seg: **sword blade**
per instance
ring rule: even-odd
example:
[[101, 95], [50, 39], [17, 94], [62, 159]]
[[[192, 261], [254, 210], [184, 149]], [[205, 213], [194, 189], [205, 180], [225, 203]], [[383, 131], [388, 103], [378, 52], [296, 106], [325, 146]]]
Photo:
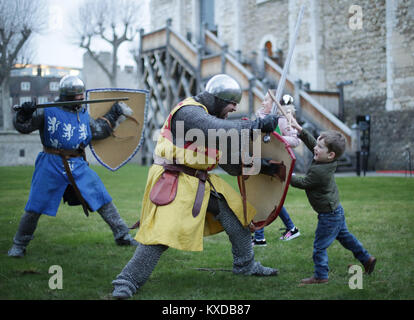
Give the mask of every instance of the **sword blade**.
[[[45, 108], [59, 106], [67, 106], [83, 104], [96, 103], [110, 102], [121, 101], [125, 101], [130, 99], [127, 97], [120, 97], [118, 98], [108, 98], [89, 100], [70, 101], [66, 101], [49, 103], [36, 104], [36, 108]], [[17, 111], [22, 108], [20, 107], [22, 106], [16, 105], [12, 108], [16, 111]]]
[[[300, 10], [296, 24], [294, 33], [291, 38], [291, 42], [289, 48], [288, 54], [282, 71], [281, 77], [279, 81], [275, 96], [275, 100], [280, 101], [281, 95], [282, 95], [286, 79], [295, 46], [297, 37], [299, 32], [299, 29], [304, 12], [305, 7], [306, 6], [302, 5]], [[272, 113], [276, 113], [277, 106], [278, 105], [274, 104], [272, 109]]]
[[[295, 28], [295, 31], [291, 38], [288, 54], [282, 71], [281, 77], [279, 81], [275, 96], [271, 95], [271, 96], [274, 101], [271, 112], [272, 114], [276, 114], [278, 106], [284, 87], [289, 67], [293, 54], [293, 52], [298, 34], [299, 33], [299, 29], [304, 12], [305, 7], [306, 6], [302, 5], [299, 13]], [[268, 143], [270, 140], [270, 134], [266, 134], [263, 138], [263, 142]]]

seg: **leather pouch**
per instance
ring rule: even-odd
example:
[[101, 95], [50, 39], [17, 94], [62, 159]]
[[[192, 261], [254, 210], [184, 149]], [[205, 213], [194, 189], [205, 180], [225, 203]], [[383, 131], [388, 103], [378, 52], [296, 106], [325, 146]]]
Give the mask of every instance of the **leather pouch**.
[[160, 177], [151, 190], [150, 195], [150, 200], [155, 204], [161, 206], [166, 205], [170, 203], [175, 199], [177, 191], [178, 185], [178, 178], [179, 172], [164, 171]]

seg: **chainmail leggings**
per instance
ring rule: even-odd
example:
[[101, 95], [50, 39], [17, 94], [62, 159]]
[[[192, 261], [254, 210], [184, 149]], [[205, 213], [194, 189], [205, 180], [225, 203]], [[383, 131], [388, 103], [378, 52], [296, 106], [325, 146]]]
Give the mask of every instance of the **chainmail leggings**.
[[[251, 241], [251, 235], [249, 229], [243, 227], [235, 215], [228, 206], [226, 202], [218, 198], [212, 194], [210, 200], [208, 207], [208, 211], [214, 214], [225, 230], [232, 245], [233, 261], [233, 272], [239, 274], [252, 274], [256, 269]], [[162, 254], [168, 247], [164, 245], [144, 245], [140, 243], [136, 249], [133, 256], [121, 272], [112, 283], [114, 286], [126, 286], [132, 294], [147, 281], [159, 260]]]
[[33, 212], [28, 212], [26, 211], [21, 218], [18, 229], [13, 239], [13, 243], [16, 245], [26, 247], [29, 243], [34, 237], [33, 235], [37, 226], [38, 222], [39, 219], [41, 215]]
[[[18, 229], [13, 239], [13, 243], [17, 245], [26, 247], [29, 243], [34, 237], [33, 235], [37, 227], [38, 222], [41, 215], [33, 212], [25, 212], [22, 217], [20, 221]], [[128, 227], [122, 219], [119, 214], [114, 204], [111, 202], [97, 210], [103, 219], [110, 227], [114, 235], [114, 239], [119, 239], [125, 236], [129, 231]]]
[[129, 233], [129, 228], [121, 217], [118, 211], [113, 202], [111, 202], [104, 205], [100, 208], [97, 211], [106, 223], [108, 224], [112, 231], [115, 239], [116, 240], [123, 238], [127, 234]]

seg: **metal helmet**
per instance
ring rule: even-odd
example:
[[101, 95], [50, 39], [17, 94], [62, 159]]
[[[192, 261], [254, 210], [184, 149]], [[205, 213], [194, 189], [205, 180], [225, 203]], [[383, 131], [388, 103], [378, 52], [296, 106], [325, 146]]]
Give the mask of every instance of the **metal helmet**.
[[59, 96], [62, 98], [68, 97], [72, 97], [76, 95], [83, 94], [85, 91], [85, 86], [82, 80], [76, 76], [70, 75], [66, 75], [60, 80], [59, 87]]
[[236, 80], [229, 76], [225, 74], [218, 74], [209, 80], [206, 85], [205, 91], [206, 91], [216, 97], [223, 100], [228, 103], [232, 103], [236, 104], [240, 103], [242, 95], [242, 91], [240, 86]]

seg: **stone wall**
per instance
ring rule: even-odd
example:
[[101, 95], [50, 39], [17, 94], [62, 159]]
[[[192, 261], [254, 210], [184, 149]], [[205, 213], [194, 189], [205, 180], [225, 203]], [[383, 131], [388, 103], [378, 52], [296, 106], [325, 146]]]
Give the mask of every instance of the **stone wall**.
[[408, 110], [404, 110], [386, 111], [384, 105], [386, 97], [383, 96], [369, 98], [355, 99], [347, 103], [348, 112], [347, 113], [347, 122], [351, 123], [355, 122], [356, 115], [363, 115], [367, 114], [371, 116], [370, 145], [369, 170], [408, 170], [406, 149], [408, 148], [414, 159], [414, 141], [412, 137], [414, 137], [414, 109]]
[[3, 166], [28, 165], [34, 165], [34, 162], [38, 153], [42, 150], [42, 146], [40, 142], [40, 138], [37, 132], [30, 134], [26, 134], [24, 135], [20, 134], [16, 131], [2, 131], [0, 134], [0, 165]]
[[186, 36], [187, 32], [191, 32], [194, 40], [197, 36], [197, 30], [195, 30], [196, 19], [194, 15], [195, 0], [150, 0], [151, 24], [151, 30], [154, 30], [165, 27], [167, 19], [172, 19], [172, 28], [184, 36]]
[[387, 83], [387, 101], [386, 110], [410, 109], [414, 109], [414, 85], [413, 87], [414, 78], [414, 2], [409, 0], [399, 0], [393, 1], [387, 0], [386, 6], [387, 14], [387, 76], [389, 80]]
[[[109, 77], [105, 73], [99, 66], [92, 58], [88, 53], [85, 53], [83, 57], [83, 61], [82, 78], [85, 84], [86, 89], [103, 88], [111, 88]], [[117, 88], [123, 88], [138, 89], [138, 80], [136, 71], [133, 67], [131, 72], [125, 70], [128, 68], [121, 69], [118, 66], [117, 79]], [[110, 52], [99, 52], [99, 59], [109, 68], [110, 68], [112, 61]]]
[[351, 80], [354, 84], [345, 87], [345, 100], [359, 99], [373, 96], [386, 96], [386, 55], [385, 22], [385, 1], [359, 1], [362, 11], [362, 29], [352, 30], [349, 25], [350, 16], [349, 11], [352, 1], [333, 1], [324, 1], [321, 7], [323, 28], [324, 45], [322, 46], [320, 54], [323, 55], [325, 63], [326, 85], [325, 90], [335, 90], [337, 81]]
[[237, 35], [235, 32], [234, 26], [237, 25], [238, 16], [237, 1], [223, 1], [215, 0], [215, 17], [216, 23], [218, 27], [217, 34], [220, 40], [224, 43], [228, 45], [230, 49], [236, 50], [237, 42]]
[[[0, 131], [0, 166], [32, 165], [34, 165], [37, 155], [43, 149], [38, 131], [36, 131], [30, 134], [21, 134], [14, 130], [12, 131]], [[99, 163], [92, 153], [90, 148], [86, 148], [86, 156], [89, 163], [93, 165], [98, 165]], [[130, 161], [129, 163], [141, 164], [141, 152], [138, 152]]]
[[[374, 124], [371, 130], [371, 135], [372, 145], [374, 146], [373, 153], [370, 158], [371, 169], [394, 170], [408, 170], [408, 161], [407, 148], [411, 153], [411, 157], [414, 157], [414, 120], [414, 110], [398, 110], [396, 111], [385, 111], [373, 113], [372, 120], [371, 120]], [[414, 165], [413, 159], [412, 164]]]
[[289, 31], [289, 10], [287, 1], [266, 1], [257, 5], [255, 0], [248, 1], [241, 1], [240, 12], [241, 21], [239, 34], [240, 40], [240, 49], [245, 56], [250, 56], [252, 51], [255, 51], [259, 57], [263, 54], [263, 49], [266, 41], [271, 41], [273, 51], [282, 50], [286, 55], [289, 45]]

